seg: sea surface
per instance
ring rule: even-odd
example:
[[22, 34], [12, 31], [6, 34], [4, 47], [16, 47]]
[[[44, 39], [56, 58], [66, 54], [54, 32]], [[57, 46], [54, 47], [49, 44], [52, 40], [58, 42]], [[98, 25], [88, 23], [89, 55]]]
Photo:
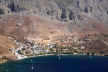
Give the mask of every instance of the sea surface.
[[29, 58], [17, 61], [12, 62], [8, 62], [0, 66], [0, 72], [108, 72], [108, 57], [97, 56], [93, 56], [79, 55], [64, 55], [62, 56], [44, 56]]

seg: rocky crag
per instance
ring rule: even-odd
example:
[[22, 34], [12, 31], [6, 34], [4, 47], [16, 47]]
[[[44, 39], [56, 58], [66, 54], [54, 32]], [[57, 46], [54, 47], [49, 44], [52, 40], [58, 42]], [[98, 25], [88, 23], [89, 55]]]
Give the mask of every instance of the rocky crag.
[[41, 16], [50, 17], [48, 18], [57, 19], [62, 21], [77, 20], [81, 20], [79, 21], [86, 20], [88, 18], [96, 19], [99, 20], [104, 21], [108, 21], [107, 18], [108, 20], [108, 0], [0, 0], [0, 3], [1, 7], [0, 5], [1, 9], [0, 7], [1, 12], [0, 12], [1, 14], [14, 13], [19, 13], [23, 11], [24, 12], [32, 13], [37, 14]]

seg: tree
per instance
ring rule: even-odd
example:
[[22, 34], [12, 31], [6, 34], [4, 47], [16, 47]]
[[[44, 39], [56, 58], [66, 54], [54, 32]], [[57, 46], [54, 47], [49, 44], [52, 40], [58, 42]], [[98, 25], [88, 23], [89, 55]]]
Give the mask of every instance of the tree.
[[52, 48], [50, 48], [49, 51], [50, 54], [53, 54], [54, 53], [54, 49]]
[[88, 8], [86, 7], [84, 11], [86, 12], [84, 13], [88, 13]]
[[21, 54], [22, 54], [21, 50], [18, 50], [18, 53]]

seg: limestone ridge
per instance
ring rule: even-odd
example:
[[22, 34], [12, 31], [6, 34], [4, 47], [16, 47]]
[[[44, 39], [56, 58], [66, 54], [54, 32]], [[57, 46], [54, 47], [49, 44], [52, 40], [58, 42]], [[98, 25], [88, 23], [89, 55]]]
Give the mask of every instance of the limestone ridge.
[[84, 20], [89, 17], [92, 18], [97, 19], [103, 21], [108, 21], [108, 0], [0, 0], [0, 14], [5, 14], [7, 10], [9, 14], [10, 13], [24, 12], [24, 11], [37, 14], [41, 16], [49, 17], [53, 19], [57, 19], [63, 21], [80, 20]]

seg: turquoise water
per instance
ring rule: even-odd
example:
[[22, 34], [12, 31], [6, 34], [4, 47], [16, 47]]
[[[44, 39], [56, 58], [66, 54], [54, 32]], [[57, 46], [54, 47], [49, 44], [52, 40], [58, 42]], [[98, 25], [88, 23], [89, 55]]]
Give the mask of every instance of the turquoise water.
[[[0, 67], [0, 72], [108, 72], [108, 57], [96, 56], [92, 56], [76, 55], [63, 55], [65, 56], [61, 56], [59, 60], [59, 57], [57, 56], [45, 56], [30, 58], [26, 59], [13, 62], [8, 62], [4, 64], [1, 66]], [[33, 69], [32, 67], [33, 65]]]

